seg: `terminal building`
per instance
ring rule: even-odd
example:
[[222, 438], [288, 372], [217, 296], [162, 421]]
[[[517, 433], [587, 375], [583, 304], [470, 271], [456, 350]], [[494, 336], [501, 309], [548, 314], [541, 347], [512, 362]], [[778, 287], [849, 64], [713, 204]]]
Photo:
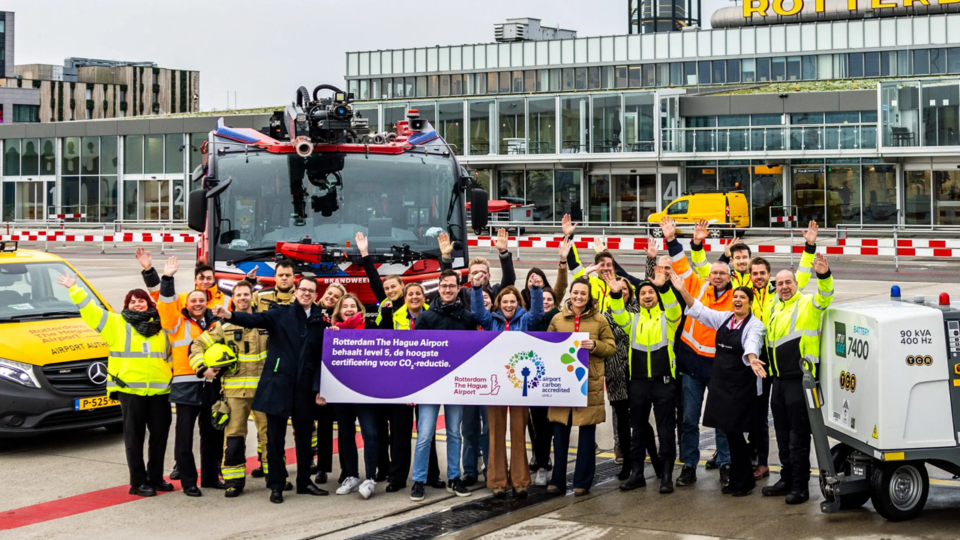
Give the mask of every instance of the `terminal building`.
[[428, 118], [494, 198], [534, 205], [533, 220], [557, 223], [565, 212], [590, 225], [636, 225], [686, 191], [742, 190], [750, 200], [753, 226], [769, 226], [771, 216], [797, 213], [801, 222], [815, 218], [822, 225], [960, 225], [960, 3], [873, 11], [869, 0], [851, 13], [845, 1], [826, 0], [826, 10], [816, 14], [812, 0], [799, 14], [744, 17], [742, 5], [714, 12], [711, 29], [669, 24], [666, 31], [635, 32], [636, 11], [631, 9], [631, 34], [609, 36], [519, 40], [392, 50], [347, 52], [346, 58], [347, 87], [360, 101], [356, 108], [382, 129], [389, 129], [412, 107]]

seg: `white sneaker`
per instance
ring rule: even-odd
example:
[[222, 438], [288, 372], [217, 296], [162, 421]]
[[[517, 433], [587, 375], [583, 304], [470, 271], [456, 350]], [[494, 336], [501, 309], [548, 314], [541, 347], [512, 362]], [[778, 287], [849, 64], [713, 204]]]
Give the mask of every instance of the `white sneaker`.
[[366, 479], [359, 487], [359, 492], [364, 499], [369, 499], [373, 494], [375, 490], [376, 486], [376, 482], [371, 479]]
[[542, 468], [537, 471], [536, 476], [534, 481], [534, 485], [539, 486], [544, 486], [548, 485], [549, 478], [548, 471]]
[[357, 477], [347, 477], [342, 484], [340, 488], [337, 489], [336, 493], [339, 495], [344, 495], [352, 493], [357, 491], [362, 481]]

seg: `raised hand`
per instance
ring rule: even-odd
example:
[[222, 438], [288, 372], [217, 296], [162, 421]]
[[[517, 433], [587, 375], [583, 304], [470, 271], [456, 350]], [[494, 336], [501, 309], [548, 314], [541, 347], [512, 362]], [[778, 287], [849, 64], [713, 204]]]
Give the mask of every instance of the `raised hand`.
[[661, 268], [655, 267], [654, 276], [650, 280], [655, 286], [659, 288], [663, 286], [666, 282], [667, 278], [666, 272]]
[[648, 238], [647, 243], [648, 245], [645, 251], [648, 258], [656, 259], [658, 252], [658, 245], [656, 239]]
[[584, 276], [587, 276], [595, 272], [599, 269], [599, 265], [597, 264], [592, 264], [588, 266], [587, 266], [584, 271]]
[[148, 271], [152, 268], [152, 256], [150, 252], [139, 246], [136, 250], [136, 258], [138, 262], [141, 266], [143, 270]]
[[663, 234], [664, 239], [668, 241], [672, 241], [675, 237], [676, 233], [676, 223], [673, 219], [669, 217], [665, 217], [661, 222], [661, 227]]
[[808, 229], [802, 234], [807, 244], [813, 245], [816, 244], [818, 233], [819, 226], [815, 220], [811, 220], [808, 225]]
[[368, 249], [369, 243], [367, 238], [363, 234], [363, 233], [358, 231], [355, 236], [355, 240], [356, 246], [360, 253], [362, 257], [367, 257], [369, 254]]
[[565, 262], [566, 261], [573, 244], [572, 239], [565, 239], [560, 242], [558, 252], [559, 250], [560, 260]]
[[232, 312], [227, 309], [221, 305], [214, 305], [211, 309], [214, 316], [225, 320], [229, 320], [232, 316]]
[[471, 284], [474, 287], [481, 287], [482, 289], [483, 284], [483, 280], [478, 274], [474, 274]]
[[385, 299], [384, 301], [380, 303], [380, 307], [383, 308], [390, 308], [392, 307], [392, 303], [389, 299]]
[[698, 244], [702, 244], [705, 239], [707, 238], [709, 225], [707, 221], [702, 219], [696, 223], [693, 235], [693, 239], [694, 243]]
[[531, 284], [532, 287], [543, 287], [543, 283], [542, 279], [539, 274], [534, 273], [536, 274], [532, 274], [531, 279], [532, 283]]
[[69, 273], [58, 275], [57, 283], [69, 289], [74, 286], [77, 282], [77, 275], [73, 273], [72, 277]]
[[166, 260], [164, 266], [164, 270], [163, 274], [166, 276], [171, 277], [175, 275], [179, 268], [178, 259], [176, 256], [172, 256]]
[[607, 251], [607, 247], [603, 240], [599, 238], [595, 238], [593, 243], [594, 247], [594, 251], [598, 253], [602, 252]]
[[681, 291], [684, 290], [684, 284], [683, 280], [680, 275], [672, 271], [669, 276], [670, 281], [674, 288]]
[[817, 253], [814, 262], [813, 267], [817, 274], [826, 274], [829, 270], [829, 265], [826, 257], [821, 253]]
[[731, 241], [724, 246], [724, 255], [729, 259], [732, 255], [731, 250], [732, 246], [740, 243], [740, 237], [734, 237]]
[[257, 283], [257, 276], [258, 266], [254, 266], [245, 276], [246, 280], [252, 283]]
[[438, 236], [438, 243], [439, 249], [441, 253], [442, 258], [449, 259], [451, 256], [453, 249], [453, 245], [449, 238], [448, 234], [442, 231]]
[[500, 228], [497, 233], [497, 237], [495, 241], [495, 246], [497, 250], [501, 253], [507, 252], [508, 242], [508, 234], [505, 228]]
[[612, 293], [619, 293], [622, 288], [622, 282], [617, 276], [612, 273], [606, 273], [602, 276], [609, 289]]
[[562, 219], [562, 230], [564, 237], [571, 238], [576, 230], [577, 224], [572, 222], [572, 220], [569, 214], [565, 214]]

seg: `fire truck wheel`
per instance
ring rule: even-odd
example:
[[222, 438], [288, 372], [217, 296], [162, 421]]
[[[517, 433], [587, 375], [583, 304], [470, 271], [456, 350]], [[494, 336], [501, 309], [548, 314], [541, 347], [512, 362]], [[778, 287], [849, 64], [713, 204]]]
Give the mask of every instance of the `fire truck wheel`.
[[[851, 473], [851, 465], [847, 459], [853, 451], [851, 447], [843, 444], [838, 444], [831, 448], [831, 453], [833, 460], [834, 468], [837, 473], [845, 473], [848, 477]], [[861, 508], [870, 498], [872, 493], [868, 490], [860, 492], [841, 495], [840, 504], [840, 510], [851, 510]]]
[[890, 521], [903, 521], [913, 519], [921, 513], [927, 499], [929, 491], [929, 477], [923, 462], [890, 462], [879, 464], [874, 470], [871, 476], [871, 499], [876, 510], [881, 516]]

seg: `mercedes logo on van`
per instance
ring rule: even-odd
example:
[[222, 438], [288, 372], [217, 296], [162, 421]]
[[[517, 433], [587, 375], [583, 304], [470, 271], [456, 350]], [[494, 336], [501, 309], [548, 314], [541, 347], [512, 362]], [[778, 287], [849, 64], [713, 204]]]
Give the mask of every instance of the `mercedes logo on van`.
[[101, 385], [107, 382], [107, 366], [102, 362], [97, 361], [90, 364], [87, 370], [87, 375], [91, 382], [97, 385]]

